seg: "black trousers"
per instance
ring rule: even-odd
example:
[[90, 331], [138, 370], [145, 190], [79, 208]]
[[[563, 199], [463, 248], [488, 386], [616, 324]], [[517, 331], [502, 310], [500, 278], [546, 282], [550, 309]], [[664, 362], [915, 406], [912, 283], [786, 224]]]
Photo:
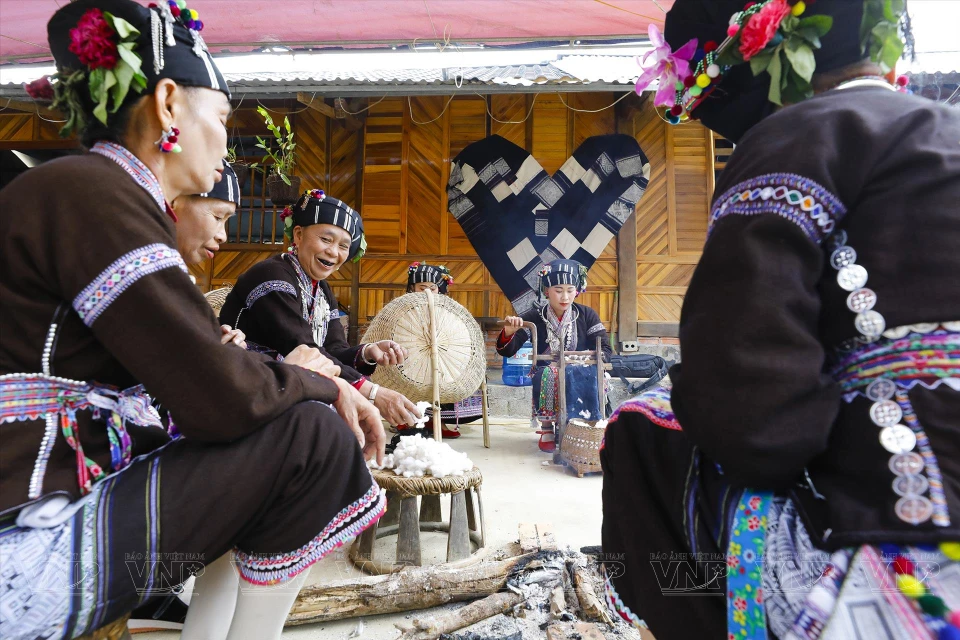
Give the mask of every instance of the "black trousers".
[[[256, 432], [234, 442], [212, 444], [180, 439], [135, 460], [128, 467], [97, 484], [78, 512], [57, 531], [71, 539], [76, 566], [69, 570], [74, 579], [55, 581], [56, 589], [24, 589], [23, 598], [32, 599], [32, 607], [48, 607], [50, 628], [66, 629], [65, 638], [83, 634], [123, 615], [151, 599], [168, 594], [189, 577], [230, 550], [235, 550], [242, 581], [264, 585], [285, 582], [375, 522], [385, 509], [385, 499], [371, 477], [354, 434], [331, 408], [317, 402], [298, 404]], [[49, 536], [49, 530], [18, 529], [9, 522], [0, 533], [18, 539], [18, 550], [38, 549]], [[14, 618], [7, 629], [13, 637], [46, 637], [38, 627], [18, 628]]]
[[704, 458], [681, 432], [656, 425], [640, 413], [622, 412], [607, 426], [601, 461], [604, 473], [602, 543], [604, 569], [625, 606], [646, 622], [658, 640], [726, 639], [725, 560], [729, 514], [736, 505], [741, 493], [728, 487], [716, 465]]

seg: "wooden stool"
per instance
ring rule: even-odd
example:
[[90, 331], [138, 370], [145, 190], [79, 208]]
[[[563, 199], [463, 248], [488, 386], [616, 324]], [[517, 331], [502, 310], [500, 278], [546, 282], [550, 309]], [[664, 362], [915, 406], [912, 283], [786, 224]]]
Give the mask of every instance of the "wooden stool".
[[[467, 565], [479, 560], [472, 554], [485, 546], [485, 525], [480, 491], [482, 476], [479, 469], [475, 467], [463, 476], [408, 478], [394, 474], [391, 470], [377, 470], [372, 472], [377, 484], [387, 492], [388, 507], [385, 513], [377, 523], [366, 530], [352, 545], [347, 556], [361, 570], [372, 575], [389, 574], [409, 565], [422, 566], [420, 532], [441, 532], [448, 533], [446, 562]], [[391, 535], [398, 535], [395, 562], [383, 562], [374, 558], [374, 541]], [[450, 521], [442, 521], [440, 498], [444, 494], [450, 494]], [[479, 512], [479, 522], [474, 504], [474, 494]], [[419, 507], [417, 497], [422, 497]]]
[[77, 640], [130, 640], [131, 637], [127, 628], [127, 622], [130, 616], [126, 615], [121, 618], [98, 629], [90, 634], [79, 637]]

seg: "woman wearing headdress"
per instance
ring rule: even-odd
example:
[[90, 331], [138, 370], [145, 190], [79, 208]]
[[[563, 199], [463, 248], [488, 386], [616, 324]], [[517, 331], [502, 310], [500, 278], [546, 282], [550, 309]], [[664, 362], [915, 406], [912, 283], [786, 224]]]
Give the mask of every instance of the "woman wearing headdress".
[[340, 369], [339, 377], [352, 384], [379, 409], [383, 418], [392, 424], [414, 424], [420, 414], [415, 405], [399, 393], [370, 382], [363, 375], [372, 373], [377, 364], [400, 364], [407, 354], [401, 346], [389, 340], [352, 347], [347, 342], [337, 301], [327, 280], [349, 260], [356, 262], [362, 257], [366, 246], [360, 214], [340, 200], [315, 189], [306, 191], [292, 208], [286, 209], [282, 215], [290, 251], [257, 263], [241, 275], [227, 297], [220, 313], [221, 322], [244, 331], [249, 347], [280, 355], [301, 344], [317, 348]]
[[[221, 176], [230, 106], [228, 90], [201, 38], [198, 13], [176, 3], [148, 8], [129, 0], [77, 0], [59, 8], [48, 24], [49, 44], [57, 64], [56, 102], [90, 153], [56, 160], [29, 170], [0, 192], [0, 293], [5, 308], [0, 321], [0, 549], [1, 635], [5, 638], [76, 637], [115, 620], [156, 595], [168, 593], [192, 573], [206, 567], [184, 638], [276, 638], [310, 565], [376, 520], [385, 506], [363, 458], [382, 452], [385, 440], [376, 410], [347, 384], [310, 372], [316, 352], [302, 347], [284, 363], [220, 342], [221, 331], [208, 305], [188, 277], [174, 237], [176, 215], [167, 203], [187, 194], [210, 192]], [[143, 387], [170, 412], [184, 438], [171, 441]], [[219, 590], [216, 575], [233, 587]]]
[[[587, 287], [587, 269], [577, 261], [560, 259], [544, 265], [539, 274], [540, 294], [546, 298], [546, 303], [520, 316], [508, 316], [504, 321], [505, 325], [497, 340], [497, 353], [505, 357], [513, 356], [531, 337], [530, 331], [522, 327], [524, 321], [536, 324], [538, 343], [535, 347], [536, 354], [557, 354], [561, 351], [591, 351], [596, 349], [596, 339], [600, 336], [603, 359], [608, 361], [612, 352], [605, 328], [595, 310], [574, 301]], [[555, 451], [555, 423], [558, 413], [559, 396], [557, 392], [558, 369], [554, 363], [536, 366], [533, 375], [533, 410], [543, 425], [539, 446], [543, 452]]]
[[960, 633], [960, 544], [960, 302], [956, 274], [960, 273], [960, 111], [897, 91], [891, 70], [901, 52], [896, 3], [842, 0], [742, 2], [677, 0], [666, 17], [666, 42], [657, 42], [666, 119], [676, 123], [695, 118], [738, 144], [717, 183], [706, 244], [683, 304], [680, 325], [682, 362], [671, 369], [672, 384], [623, 404], [608, 425], [603, 450], [603, 556], [608, 578], [607, 600], [627, 621], [646, 622], [659, 640], [697, 638], [956, 638]]
[[[460, 437], [459, 424], [472, 422], [482, 417], [482, 393], [478, 391], [471, 396], [456, 403], [441, 403], [442, 437], [446, 439], [454, 439]], [[448, 295], [449, 285], [453, 284], [454, 280], [448, 269], [442, 265], [432, 265], [414, 261], [408, 268], [407, 293], [419, 293], [429, 290], [442, 295]]]

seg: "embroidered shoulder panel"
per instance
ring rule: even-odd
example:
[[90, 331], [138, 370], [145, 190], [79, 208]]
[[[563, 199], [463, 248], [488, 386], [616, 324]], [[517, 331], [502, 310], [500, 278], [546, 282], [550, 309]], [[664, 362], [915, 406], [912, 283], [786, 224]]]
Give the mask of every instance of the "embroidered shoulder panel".
[[683, 431], [681, 426], [674, 415], [671, 404], [671, 388], [667, 386], [660, 386], [649, 390], [621, 404], [611, 417], [611, 422], [617, 419], [621, 413], [640, 413], [659, 426], [669, 429]]
[[73, 306], [85, 324], [90, 327], [101, 314], [129, 287], [143, 277], [167, 268], [176, 267], [188, 274], [188, 270], [177, 250], [161, 243], [155, 243], [132, 251], [119, 258], [102, 271], [73, 301]]
[[765, 214], [777, 215], [794, 223], [818, 246], [831, 233], [846, 214], [846, 208], [838, 197], [813, 180], [795, 174], [773, 173], [761, 175], [739, 183], [728, 190], [715, 201], [710, 218], [708, 236], [712, 233], [718, 220], [730, 215], [744, 215], [749, 216]]
[[257, 300], [274, 291], [279, 292], [286, 293], [298, 298], [298, 293], [295, 287], [287, 281], [281, 280], [270, 280], [257, 285], [248, 295], [245, 302], [245, 307], [250, 309]]

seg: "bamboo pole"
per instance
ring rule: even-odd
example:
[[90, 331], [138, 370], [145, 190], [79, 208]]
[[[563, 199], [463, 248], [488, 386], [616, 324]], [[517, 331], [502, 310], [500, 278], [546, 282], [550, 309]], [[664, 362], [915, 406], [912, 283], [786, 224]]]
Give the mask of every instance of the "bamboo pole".
[[437, 339], [437, 322], [434, 295], [430, 289], [426, 290], [428, 302], [432, 373], [433, 397], [433, 417], [434, 439], [438, 442], [442, 441], [440, 397], [439, 378], [439, 359]]

